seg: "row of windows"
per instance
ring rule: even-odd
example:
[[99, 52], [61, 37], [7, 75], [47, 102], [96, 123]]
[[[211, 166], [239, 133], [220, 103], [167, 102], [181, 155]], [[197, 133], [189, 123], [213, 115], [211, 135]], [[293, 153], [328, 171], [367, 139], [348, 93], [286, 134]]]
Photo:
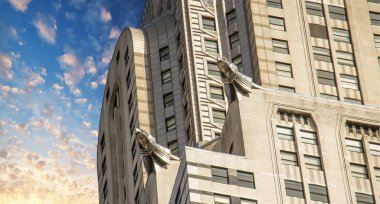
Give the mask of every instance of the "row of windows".
[[[237, 184], [240, 186], [250, 188], [255, 188], [254, 176], [252, 172], [237, 171]], [[212, 180], [215, 182], [227, 184], [231, 184], [230, 183], [228, 175], [228, 169], [219, 167], [214, 167], [214, 165], [211, 169]]]
[[[319, 85], [320, 84], [334, 86], [336, 86], [334, 73], [332, 72], [320, 70], [317, 70], [317, 76]], [[356, 76], [348, 75], [344, 74], [340, 74], [342, 88], [352, 89], [355, 90], [359, 90], [358, 80]]]
[[[216, 194], [214, 196], [214, 203], [217, 204], [232, 204], [231, 199], [231, 197], [226, 195]], [[240, 198], [240, 204], [257, 204], [257, 201], [248, 199]]]
[[[323, 5], [319, 3], [312, 2], [306, 1], [306, 8], [307, 14], [312, 15], [324, 17]], [[345, 8], [334, 6], [329, 5], [328, 8], [330, 16], [330, 18], [340, 20], [347, 21], [346, 12]]]
[[[326, 203], [330, 202], [329, 201], [328, 196], [328, 192], [326, 187], [312, 184], [309, 184], [310, 198], [314, 201], [318, 201]], [[301, 182], [293, 181], [289, 180], [285, 180], [285, 185], [286, 195], [292, 197], [296, 197], [304, 199], [304, 197], [305, 199], [303, 186]]]

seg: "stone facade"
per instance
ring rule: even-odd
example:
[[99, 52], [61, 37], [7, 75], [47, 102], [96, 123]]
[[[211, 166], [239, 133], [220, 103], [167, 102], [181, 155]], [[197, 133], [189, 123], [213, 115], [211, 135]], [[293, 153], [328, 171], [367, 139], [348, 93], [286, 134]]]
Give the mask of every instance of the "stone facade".
[[[99, 129], [98, 158], [99, 203], [210, 203], [275, 204], [292, 203], [296, 204], [339, 203], [380, 203], [380, 91], [379, 87], [380, 71], [380, 2], [376, 0], [170, 0], [146, 0], [140, 29], [127, 28], [121, 33], [113, 54], [103, 100]], [[136, 136], [136, 127], [155, 137], [156, 143], [180, 158], [165, 165], [156, 162], [153, 155], [141, 155]], [[218, 71], [218, 56], [234, 63], [238, 71], [253, 83], [250, 91], [238, 89], [236, 78], [229, 78]], [[238, 90], [238, 97], [230, 97]]]

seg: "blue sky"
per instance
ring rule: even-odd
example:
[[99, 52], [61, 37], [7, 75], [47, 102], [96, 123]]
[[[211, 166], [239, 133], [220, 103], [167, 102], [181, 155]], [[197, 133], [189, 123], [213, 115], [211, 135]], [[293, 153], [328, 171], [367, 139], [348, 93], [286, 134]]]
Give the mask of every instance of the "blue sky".
[[49, 1], [27, 0], [0, 0], [0, 108], [0, 189], [0, 203], [97, 203], [96, 152], [97, 134], [101, 102], [110, 61], [115, 43], [121, 30], [126, 26], [139, 27], [144, 0], [114, 0], [110, 1], [94, 0], [55, 0]]

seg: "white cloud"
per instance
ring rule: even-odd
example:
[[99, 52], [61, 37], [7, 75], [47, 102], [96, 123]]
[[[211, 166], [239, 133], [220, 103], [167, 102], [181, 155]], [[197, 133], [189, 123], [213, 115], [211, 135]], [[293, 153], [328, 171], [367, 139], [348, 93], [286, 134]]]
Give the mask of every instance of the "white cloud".
[[83, 123], [83, 127], [88, 128], [92, 127], [91, 126], [91, 122], [85, 121], [83, 121], [82, 125]]
[[33, 23], [37, 30], [40, 37], [47, 42], [51, 44], [53, 44], [55, 43], [56, 35], [57, 28], [56, 21], [53, 17], [48, 17], [48, 18], [41, 16], [43, 15], [38, 15], [36, 19], [35, 19]]
[[45, 68], [43, 67], [41, 67], [40, 70], [41, 72], [41, 76], [47, 76], [47, 72]]
[[13, 77], [12, 66], [12, 61], [11, 57], [7, 54], [3, 53], [0, 52], [0, 78], [9, 79], [11, 79]]
[[18, 88], [12, 87], [5, 85], [1, 85], [0, 83], [0, 92], [1, 94], [0, 99], [2, 99], [6, 97], [10, 94], [17, 95], [23, 94], [26, 92], [24, 91], [23, 90]]
[[94, 81], [90, 83], [92, 89], [97, 89], [99, 85], [97, 81]]
[[9, 30], [9, 32], [12, 38], [17, 39], [19, 38], [17, 31], [14, 27], [10, 27]]
[[27, 73], [26, 79], [25, 86], [27, 90], [30, 89], [31, 89], [39, 85], [44, 83], [45, 81], [40, 75], [30, 70], [28, 70]]
[[75, 21], [76, 19], [76, 17], [74, 13], [66, 12], [65, 15], [66, 20]]
[[107, 80], [108, 72], [109, 71], [105, 71], [102, 75], [100, 79], [100, 84], [105, 85]]
[[28, 6], [28, 4], [32, 1], [30, 0], [9, 0], [9, 1], [14, 8], [19, 11], [24, 12], [27, 10]]
[[121, 32], [117, 27], [113, 27], [110, 32], [109, 35], [109, 37], [107, 38], [112, 39], [117, 39], [119, 36]]
[[94, 137], [98, 137], [98, 131], [96, 130], [91, 130], [91, 135]]
[[72, 91], [72, 94], [73, 92], [74, 96], [78, 96], [77, 97], [82, 95], [82, 91], [78, 88], [74, 88]]
[[75, 90], [75, 86], [83, 77], [85, 73], [84, 69], [80, 62], [78, 58], [74, 53], [68, 52], [59, 57], [59, 62], [61, 67], [65, 69], [66, 71], [63, 76], [63, 79], [66, 85], [68, 86], [73, 90]]
[[96, 74], [97, 70], [93, 57], [88, 56], [86, 59], [85, 65], [87, 70], [87, 74], [88, 73], [93, 75], [94, 74]]
[[53, 87], [54, 89], [59, 91], [64, 89], [65, 88], [57, 83], [56, 83], [52, 85], [54, 86]]
[[46, 104], [41, 111], [41, 114], [47, 117], [51, 117], [53, 115], [54, 109], [53, 111], [53, 106], [51, 105]]
[[112, 17], [109, 11], [107, 11], [103, 6], [101, 9], [101, 18], [103, 22], [107, 22], [113, 19], [112, 18]]
[[85, 98], [77, 98], [73, 101], [78, 104], [83, 104], [87, 103], [87, 99]]

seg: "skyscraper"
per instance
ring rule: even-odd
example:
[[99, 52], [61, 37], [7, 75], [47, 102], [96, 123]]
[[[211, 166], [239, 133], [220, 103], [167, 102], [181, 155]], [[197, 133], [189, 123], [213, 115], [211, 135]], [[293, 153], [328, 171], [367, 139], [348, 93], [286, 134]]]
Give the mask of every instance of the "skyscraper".
[[380, 2], [375, 0], [179, 0], [146, 0], [140, 29], [126, 28], [120, 36], [113, 55], [104, 95], [99, 129], [98, 158], [99, 203], [280, 203], [380, 203], [380, 195], [380, 46]]

